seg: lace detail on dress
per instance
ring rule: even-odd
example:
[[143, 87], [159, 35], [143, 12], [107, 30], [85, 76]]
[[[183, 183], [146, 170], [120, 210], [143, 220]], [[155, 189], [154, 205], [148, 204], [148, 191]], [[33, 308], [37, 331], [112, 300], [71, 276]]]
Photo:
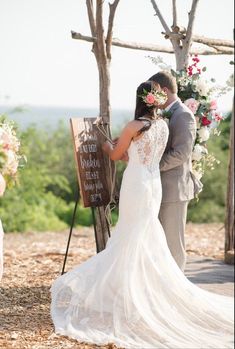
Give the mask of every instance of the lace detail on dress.
[[137, 150], [139, 157], [141, 163], [146, 166], [149, 171], [153, 172], [159, 168], [159, 164], [167, 143], [169, 132], [168, 127], [165, 121], [161, 119], [158, 119], [153, 121], [152, 125], [149, 130], [145, 131], [142, 137], [133, 142], [136, 144]]

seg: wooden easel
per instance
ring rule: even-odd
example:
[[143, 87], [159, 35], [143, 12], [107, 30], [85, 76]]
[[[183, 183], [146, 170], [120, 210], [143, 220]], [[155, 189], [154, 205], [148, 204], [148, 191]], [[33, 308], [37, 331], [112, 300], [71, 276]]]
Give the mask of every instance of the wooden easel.
[[[110, 191], [108, 186], [105, 162], [106, 162], [105, 155], [102, 150], [102, 145], [105, 141], [105, 137], [100, 133], [95, 123], [96, 118], [76, 118], [70, 120], [74, 148], [74, 152], [77, 171], [77, 174], [80, 192], [84, 207], [91, 207], [92, 215], [94, 229], [97, 253], [101, 251], [105, 248], [108, 237], [110, 237], [110, 231], [109, 224], [104, 214], [105, 206], [110, 202]], [[61, 274], [65, 274], [65, 267], [69, 250], [69, 247], [75, 220], [79, 198], [79, 191], [76, 197], [67, 245]], [[98, 226], [96, 217], [98, 217], [99, 224]]]

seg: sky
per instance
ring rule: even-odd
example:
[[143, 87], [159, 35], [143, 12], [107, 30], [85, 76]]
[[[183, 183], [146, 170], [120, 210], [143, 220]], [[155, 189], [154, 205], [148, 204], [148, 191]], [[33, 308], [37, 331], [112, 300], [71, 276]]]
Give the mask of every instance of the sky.
[[[87, 17], [85, 0], [0, 0], [0, 45], [1, 49], [0, 60], [0, 104], [56, 106], [98, 108], [99, 102], [98, 97], [99, 93], [98, 74], [95, 58], [91, 50], [91, 44], [83, 41], [71, 39], [71, 30], [79, 32], [85, 35], [90, 35], [90, 31]], [[161, 56], [165, 62], [175, 68], [174, 55], [112, 47], [111, 77], [111, 108], [133, 109], [135, 105], [135, 93], [137, 86], [159, 70], [146, 56]], [[114, 37], [124, 40], [157, 44], [171, 45], [163, 37], [161, 33], [162, 29], [159, 19], [155, 16], [150, 0], [120, 0], [116, 13], [114, 29]], [[216, 1], [212, 0], [200, 0], [193, 33], [213, 38], [233, 39], [234, 8], [233, 0]], [[201, 56], [201, 66], [207, 66], [206, 78], [215, 78], [218, 83], [224, 84], [233, 70], [233, 66], [229, 65], [233, 56]], [[178, 15], [180, 24], [186, 27], [189, 8], [190, 10], [191, 0], [178, 0]], [[159, 1], [158, 4], [169, 26], [172, 24], [171, 9], [171, 0]], [[232, 92], [219, 100], [220, 108], [225, 109], [231, 109], [232, 99]], [[105, 14], [107, 11], [108, 1], [105, 0]]]

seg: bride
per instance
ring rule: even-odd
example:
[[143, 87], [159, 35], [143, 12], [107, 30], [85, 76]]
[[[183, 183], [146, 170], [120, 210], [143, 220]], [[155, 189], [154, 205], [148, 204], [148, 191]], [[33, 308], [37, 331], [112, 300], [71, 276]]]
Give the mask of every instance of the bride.
[[52, 302], [51, 313], [56, 333], [90, 343], [100, 344], [115, 343], [118, 347], [131, 348], [188, 348], [233, 348], [233, 299], [205, 291], [191, 283], [184, 275], [175, 262], [168, 248], [164, 232], [158, 218], [162, 192], [159, 168], [159, 163], [168, 139], [168, 127], [164, 120], [155, 116], [157, 104], [163, 103], [164, 95], [152, 87], [151, 82], [145, 82], [138, 87], [135, 120], [129, 122], [123, 130], [115, 147], [107, 141], [102, 147], [113, 160], [123, 159], [127, 150], [129, 161], [122, 180], [119, 207], [119, 219], [104, 250], [55, 280], [51, 289]]

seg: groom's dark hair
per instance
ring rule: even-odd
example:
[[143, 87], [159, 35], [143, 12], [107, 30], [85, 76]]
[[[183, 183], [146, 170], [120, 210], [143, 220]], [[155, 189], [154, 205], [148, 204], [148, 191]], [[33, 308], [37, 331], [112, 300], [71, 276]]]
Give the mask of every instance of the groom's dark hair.
[[177, 93], [178, 89], [177, 87], [177, 83], [175, 78], [172, 74], [167, 71], [161, 71], [149, 78], [150, 81], [154, 81], [155, 83], [159, 84], [161, 88], [167, 87], [172, 93]]

